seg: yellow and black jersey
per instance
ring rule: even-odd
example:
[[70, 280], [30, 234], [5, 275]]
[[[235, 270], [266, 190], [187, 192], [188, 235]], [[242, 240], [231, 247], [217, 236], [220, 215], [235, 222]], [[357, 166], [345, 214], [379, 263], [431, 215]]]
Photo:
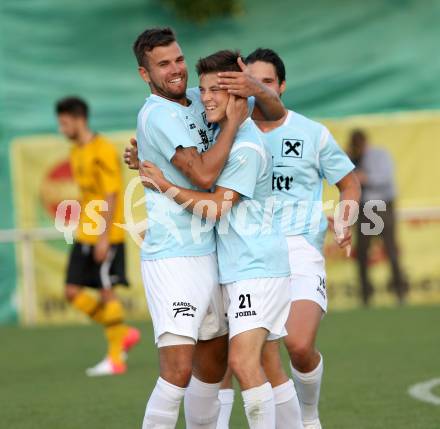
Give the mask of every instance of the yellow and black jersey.
[[[116, 193], [115, 209], [109, 233], [109, 239], [111, 244], [116, 244], [124, 241], [124, 230], [115, 226], [114, 223], [123, 223], [123, 211], [122, 192], [123, 188], [121, 166], [119, 154], [113, 144], [106, 138], [100, 135], [96, 135], [89, 143], [81, 145], [75, 144], [72, 148], [70, 156], [70, 161], [74, 179], [80, 189], [81, 201], [81, 212], [80, 219], [76, 235], [76, 240], [81, 243], [91, 244], [95, 244], [98, 238], [98, 235], [87, 234], [84, 230], [84, 223], [90, 223], [94, 229], [97, 223], [88, 216], [85, 209], [88, 203], [93, 200], [103, 200], [110, 194]], [[95, 206], [95, 211], [100, 212]]]

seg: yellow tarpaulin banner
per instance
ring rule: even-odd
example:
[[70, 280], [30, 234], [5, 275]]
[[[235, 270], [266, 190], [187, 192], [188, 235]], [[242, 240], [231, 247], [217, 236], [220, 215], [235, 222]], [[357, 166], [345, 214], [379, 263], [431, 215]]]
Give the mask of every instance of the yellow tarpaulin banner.
[[[437, 187], [440, 182], [440, 112], [421, 112], [377, 116], [371, 115], [324, 121], [343, 148], [352, 129], [359, 128], [366, 130], [372, 143], [388, 149], [395, 161], [398, 192], [397, 206], [400, 219], [398, 226], [398, 239], [402, 265], [410, 283], [409, 303], [440, 302], [440, 254], [438, 247], [440, 236], [440, 192]], [[77, 189], [72, 179], [68, 162], [69, 143], [59, 136], [46, 135], [17, 138], [12, 145], [12, 164], [16, 222], [17, 228], [25, 230], [53, 226], [56, 207], [61, 200], [78, 198]], [[55, 240], [42, 238], [32, 241], [32, 262], [35, 321], [39, 323], [55, 323], [87, 320], [69, 307], [64, 298], [63, 289], [65, 270], [69, 248], [60, 233], [60, 238]], [[328, 289], [331, 308], [347, 308], [359, 304], [359, 284], [354, 260], [346, 258], [335, 246], [329, 235], [325, 250], [327, 259]], [[127, 234], [127, 262], [128, 274], [131, 285], [129, 289], [119, 288], [120, 293], [126, 305], [129, 319], [147, 317], [145, 297], [141, 280], [139, 250], [132, 238]], [[387, 305], [394, 302], [394, 298], [387, 290], [388, 272], [385, 255], [379, 241], [371, 249], [371, 276], [377, 292], [373, 300], [376, 305]], [[143, 196], [141, 184], [137, 184], [136, 173], [124, 168], [124, 179], [129, 189], [134, 189], [134, 194], [129, 198], [131, 209]], [[134, 132], [105, 133], [117, 146], [122, 156], [123, 149]], [[134, 219], [138, 221], [146, 216], [141, 203], [129, 213], [134, 212]], [[336, 189], [326, 189], [325, 199], [337, 199]], [[23, 297], [23, 285], [21, 280], [20, 290]], [[18, 272], [23, 272], [23, 261]]]
[[[419, 112], [384, 115], [370, 115], [323, 121], [328, 127], [342, 147], [346, 147], [351, 131], [359, 127], [367, 132], [370, 142], [388, 150], [394, 161], [398, 196], [396, 201], [398, 210], [397, 237], [401, 264], [410, 284], [410, 292], [407, 300], [411, 303], [429, 303], [440, 302], [440, 251], [438, 244], [440, 237], [440, 192], [438, 188], [440, 181], [440, 112]], [[349, 262], [333, 243], [332, 237], [327, 236], [326, 247], [328, 290], [331, 308], [344, 308], [358, 305], [360, 287], [357, 274], [357, 266], [353, 257]], [[396, 300], [387, 288], [391, 275], [386, 256], [381, 240], [374, 238], [370, 251], [370, 276], [376, 291], [372, 304], [385, 305], [394, 304]], [[336, 188], [326, 189], [324, 199], [338, 199]]]

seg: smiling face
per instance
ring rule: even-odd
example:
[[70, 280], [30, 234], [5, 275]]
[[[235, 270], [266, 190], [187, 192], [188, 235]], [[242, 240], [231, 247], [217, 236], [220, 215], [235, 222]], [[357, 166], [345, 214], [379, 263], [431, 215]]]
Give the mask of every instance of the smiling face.
[[201, 99], [205, 109], [207, 121], [211, 123], [219, 123], [226, 119], [226, 110], [229, 99], [229, 95], [227, 91], [219, 88], [217, 73], [208, 73], [206, 74], [201, 74], [199, 87], [200, 89]]
[[285, 81], [281, 82], [281, 85], [279, 82], [275, 67], [272, 63], [260, 61], [256, 61], [247, 65], [249, 70], [250, 74], [260, 82], [273, 90], [280, 96], [281, 96], [284, 91], [286, 87]]
[[147, 82], [150, 86], [152, 93], [163, 97], [173, 101], [180, 101], [185, 99], [187, 86], [188, 74], [185, 60], [179, 45], [175, 42], [165, 46], [158, 46], [146, 53], [146, 67], [140, 66], [138, 69], [143, 80]]

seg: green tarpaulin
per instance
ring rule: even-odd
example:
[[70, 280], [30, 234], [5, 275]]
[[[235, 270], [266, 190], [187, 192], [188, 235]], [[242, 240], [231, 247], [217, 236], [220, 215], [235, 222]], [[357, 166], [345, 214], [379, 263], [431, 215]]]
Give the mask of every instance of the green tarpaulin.
[[[147, 93], [145, 86], [138, 77], [131, 45], [137, 34], [149, 26], [168, 25], [175, 27], [191, 72], [197, 58], [222, 48], [239, 48], [245, 55], [258, 46], [275, 48], [286, 61], [288, 88], [283, 98], [286, 105], [308, 115], [326, 117], [401, 110], [440, 109], [440, 57], [439, 53], [440, 31], [440, 2], [435, 0], [317, 0], [313, 1], [283, 0], [274, 1], [246, 0], [243, 14], [234, 18], [217, 20], [202, 26], [177, 20], [173, 12], [156, 0], [79, 0], [68, 2], [52, 0], [1, 0], [0, 7], [0, 229], [14, 227], [8, 156], [10, 140], [15, 136], [57, 130], [52, 110], [55, 100], [68, 94], [77, 94], [86, 97], [92, 108], [92, 125], [100, 130], [130, 129], [135, 127], [137, 111]], [[15, 320], [15, 311], [12, 305], [15, 287], [14, 250], [12, 245], [0, 244], [0, 322]], [[196, 84], [195, 75], [192, 71], [191, 83]]]

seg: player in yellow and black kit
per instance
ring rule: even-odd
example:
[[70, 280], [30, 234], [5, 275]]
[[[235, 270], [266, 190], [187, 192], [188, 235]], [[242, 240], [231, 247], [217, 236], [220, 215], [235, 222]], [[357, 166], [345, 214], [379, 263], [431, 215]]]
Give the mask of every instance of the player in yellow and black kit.
[[[66, 297], [73, 306], [87, 315], [96, 322], [103, 325], [108, 343], [108, 352], [104, 360], [85, 372], [90, 376], [120, 374], [126, 371], [125, 352], [140, 340], [139, 331], [124, 324], [124, 308], [112, 289], [116, 285], [128, 285], [125, 274], [124, 247], [124, 231], [114, 225], [123, 221], [122, 192], [122, 178], [119, 157], [115, 148], [106, 138], [90, 130], [88, 124], [88, 105], [82, 100], [73, 96], [60, 100], [55, 106], [61, 133], [73, 142], [70, 159], [74, 179], [79, 187], [81, 196], [81, 211], [79, 223], [69, 261], [66, 280]], [[99, 297], [91, 293], [84, 288], [99, 289]]]

